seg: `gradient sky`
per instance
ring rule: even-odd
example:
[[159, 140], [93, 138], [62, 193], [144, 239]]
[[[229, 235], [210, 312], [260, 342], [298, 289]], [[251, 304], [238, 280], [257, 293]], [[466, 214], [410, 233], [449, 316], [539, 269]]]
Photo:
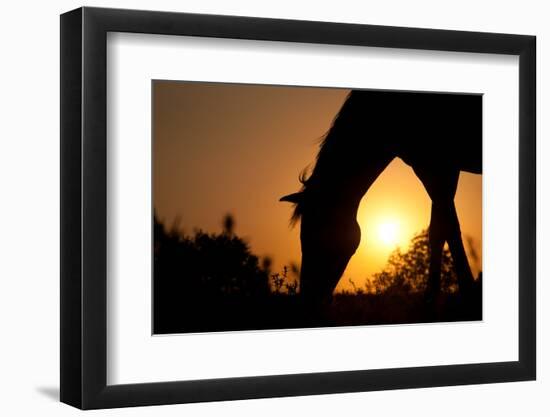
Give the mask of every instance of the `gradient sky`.
[[[299, 224], [291, 230], [288, 223], [293, 206], [278, 201], [280, 197], [299, 190], [298, 175], [303, 168], [314, 163], [320, 139], [327, 131], [349, 92], [344, 89], [153, 81], [153, 184], [154, 206], [159, 218], [169, 225], [179, 216], [181, 228], [188, 234], [199, 228], [208, 232], [220, 232], [222, 217], [229, 212], [236, 218], [236, 234], [246, 239], [255, 255], [272, 257], [275, 272], [292, 262], [300, 264]], [[428, 226], [431, 204], [428, 195], [410, 167], [396, 158], [378, 179], [362, 200], [357, 217], [362, 230], [361, 242], [337, 289], [350, 288], [350, 278], [358, 285], [363, 285], [365, 279], [383, 268], [390, 252], [398, 245], [405, 250], [412, 236]], [[455, 200], [464, 235], [472, 237], [477, 253], [481, 256], [482, 216], [482, 176], [462, 172], [460, 178]], [[379, 232], [382, 224], [390, 224], [397, 229], [396, 243], [384, 243]], [[475, 274], [481, 269], [481, 258], [476, 262], [469, 260]]]

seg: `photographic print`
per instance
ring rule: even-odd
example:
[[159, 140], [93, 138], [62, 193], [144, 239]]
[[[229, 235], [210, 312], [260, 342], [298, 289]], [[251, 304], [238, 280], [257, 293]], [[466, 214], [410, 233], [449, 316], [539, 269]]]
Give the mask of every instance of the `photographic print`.
[[153, 334], [159, 334], [468, 321], [482, 320], [482, 96], [477, 94], [259, 85], [153, 80], [153, 126]]

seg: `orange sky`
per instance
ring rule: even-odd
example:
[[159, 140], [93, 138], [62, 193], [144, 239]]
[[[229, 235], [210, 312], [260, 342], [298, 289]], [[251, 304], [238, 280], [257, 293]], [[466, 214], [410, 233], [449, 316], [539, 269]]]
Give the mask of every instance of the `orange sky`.
[[[349, 91], [344, 89], [291, 87], [155, 81], [153, 85], [153, 184], [154, 206], [159, 218], [169, 225], [179, 216], [181, 228], [189, 234], [198, 227], [208, 232], [220, 232], [223, 214], [232, 213], [236, 221], [236, 233], [247, 240], [256, 255], [272, 257], [275, 271], [300, 259], [299, 225], [293, 229], [289, 228], [291, 205], [277, 201], [280, 197], [299, 190], [298, 175], [304, 167], [313, 164], [320, 138], [328, 129]], [[349, 277], [360, 286], [368, 276], [382, 269], [395, 244], [384, 244], [379, 235], [380, 223], [391, 223], [397, 228], [397, 244], [405, 249], [411, 237], [429, 224], [430, 200], [411, 168], [396, 158], [362, 199], [357, 218], [362, 230], [361, 243], [340, 282], [339, 289], [349, 287]], [[463, 233], [473, 238], [477, 250], [480, 255], [482, 228], [482, 176], [462, 172], [455, 200]], [[481, 265], [471, 262], [474, 273], [479, 271]]]

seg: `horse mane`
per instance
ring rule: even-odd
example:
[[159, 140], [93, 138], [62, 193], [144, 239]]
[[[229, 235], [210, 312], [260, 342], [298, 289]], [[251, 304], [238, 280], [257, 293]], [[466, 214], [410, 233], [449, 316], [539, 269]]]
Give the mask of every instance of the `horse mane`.
[[[319, 149], [315, 159], [315, 165], [310, 175], [308, 175], [309, 167], [308, 165], [299, 173], [299, 181], [302, 185], [299, 192], [304, 196], [311, 191], [311, 187], [319, 176], [319, 174], [325, 165], [324, 161], [331, 157], [332, 152], [327, 151], [336, 144], [339, 135], [334, 132], [338, 131], [344, 115], [349, 112], [349, 105], [353, 92], [352, 90], [347, 96], [342, 106], [337, 114], [334, 118], [329, 129], [324, 135], [319, 138]], [[304, 197], [299, 202], [295, 203], [292, 215], [290, 221], [290, 225], [293, 226], [299, 221], [303, 213], [304, 207]]]
[[[294, 227], [300, 219], [303, 213], [303, 201], [293, 203], [293, 211], [290, 220], [290, 227]], [[306, 190], [307, 183], [309, 179], [308, 176], [309, 166], [307, 166], [299, 173], [299, 181], [302, 185], [299, 192], [303, 194]]]

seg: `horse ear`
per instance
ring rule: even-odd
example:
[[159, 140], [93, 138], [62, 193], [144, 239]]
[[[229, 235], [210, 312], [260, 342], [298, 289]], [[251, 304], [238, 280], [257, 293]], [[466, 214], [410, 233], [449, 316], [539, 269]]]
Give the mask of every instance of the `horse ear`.
[[279, 201], [284, 202], [288, 202], [292, 203], [297, 204], [301, 201], [303, 196], [302, 192], [299, 192], [291, 194], [281, 197]]

